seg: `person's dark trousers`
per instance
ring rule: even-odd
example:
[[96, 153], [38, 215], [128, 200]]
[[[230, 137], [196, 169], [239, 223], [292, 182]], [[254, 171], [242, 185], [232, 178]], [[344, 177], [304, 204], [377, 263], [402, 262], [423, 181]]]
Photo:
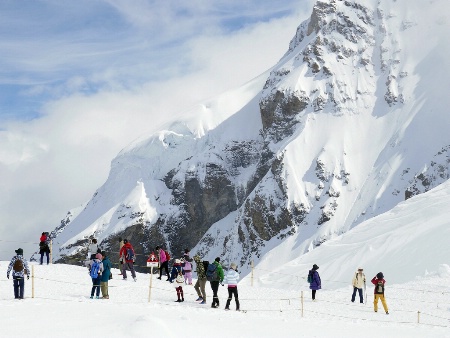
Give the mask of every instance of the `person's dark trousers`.
[[100, 288], [101, 276], [100, 276], [96, 278], [92, 278], [93, 285], [91, 291], [91, 297], [93, 297], [95, 292], [95, 294], [98, 298], [100, 293]]
[[43, 260], [44, 254], [46, 255], [47, 259], [47, 266], [49, 263], [49, 253], [47, 252], [43, 253], [45, 252], [41, 253], [40, 263], [41, 265], [43, 264]]
[[169, 279], [168, 262], [169, 261], [164, 261], [166, 262], [161, 263], [160, 268], [160, 278], [158, 279], [161, 279], [162, 275], [162, 271], [164, 268], [167, 278]]
[[220, 282], [218, 281], [211, 281], [210, 284], [211, 284], [211, 288], [213, 292], [213, 298], [212, 307], [218, 307], [219, 305], [219, 300], [218, 295], [217, 295]]
[[360, 303], [363, 303], [363, 290], [360, 288], [358, 288], [354, 287], [354, 288], [351, 301], [354, 302], [355, 300], [357, 290], [358, 291], [360, 300]]
[[22, 277], [13, 277], [14, 293], [15, 298], [18, 299], [23, 299], [24, 297], [24, 278]]
[[237, 287], [229, 287], [228, 290], [228, 294], [229, 294], [226, 305], [225, 309], [229, 309], [230, 304], [233, 296], [233, 294], [235, 299], [236, 305], [236, 310], [238, 310], [240, 309], [240, 305], [238, 297], [238, 291]]
[[316, 291], [318, 290], [312, 290], [312, 300], [315, 300]]

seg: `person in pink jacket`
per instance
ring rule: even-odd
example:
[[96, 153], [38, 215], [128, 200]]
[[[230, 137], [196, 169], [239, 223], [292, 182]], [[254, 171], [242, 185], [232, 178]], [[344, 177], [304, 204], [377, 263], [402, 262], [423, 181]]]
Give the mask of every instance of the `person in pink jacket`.
[[162, 274], [162, 270], [164, 269], [166, 273], [167, 279], [165, 280], [169, 281], [170, 277], [168, 269], [168, 261], [164, 250], [158, 246], [154, 249], [156, 249], [157, 255], [158, 255], [160, 276], [157, 278], [161, 280]]

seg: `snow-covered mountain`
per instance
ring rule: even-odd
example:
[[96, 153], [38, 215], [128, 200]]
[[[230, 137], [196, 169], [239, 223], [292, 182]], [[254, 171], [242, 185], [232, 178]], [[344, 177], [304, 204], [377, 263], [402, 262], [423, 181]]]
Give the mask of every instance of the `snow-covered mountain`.
[[446, 1], [414, 2], [403, 0], [372, 0], [348, 1], [317, 1], [310, 18], [299, 26], [287, 52], [273, 68], [243, 86], [187, 110], [184, 116], [157, 133], [138, 140], [123, 150], [112, 162], [109, 178], [83, 208], [70, 212], [53, 234], [58, 251], [54, 256], [65, 263], [79, 260], [90, 236], [96, 236], [107, 250], [116, 251], [118, 236], [129, 238], [138, 252], [148, 253], [156, 244], [163, 244], [176, 255], [186, 246], [210, 259], [220, 255], [227, 262], [233, 259], [246, 267], [282, 243], [291, 243], [291, 250], [282, 250], [277, 262], [286, 262], [387, 211], [411, 196], [430, 190], [449, 179], [450, 147], [450, 116], [447, 112], [450, 102], [450, 64], [448, 60], [449, 20], [445, 15]]

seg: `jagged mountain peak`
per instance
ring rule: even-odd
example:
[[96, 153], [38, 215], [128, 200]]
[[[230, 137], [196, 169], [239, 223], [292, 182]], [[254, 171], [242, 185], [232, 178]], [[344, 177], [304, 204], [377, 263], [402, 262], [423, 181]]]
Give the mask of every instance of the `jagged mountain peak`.
[[[429, 189], [449, 178], [449, 135], [443, 126], [450, 122], [443, 109], [449, 102], [443, 88], [448, 88], [449, 80], [441, 75], [442, 86], [436, 86], [427, 63], [441, 54], [430, 36], [444, 36], [445, 24], [430, 25], [427, 21], [431, 14], [411, 20], [421, 7], [404, 1], [336, 1], [317, 1], [309, 19], [300, 24], [287, 52], [271, 70], [241, 87], [187, 110], [183, 115], [154, 135], [141, 138], [124, 149], [112, 162], [109, 178], [79, 214], [68, 222], [57, 238], [61, 261], [77, 261], [90, 235], [98, 237], [106, 249], [113, 250], [119, 236], [127, 236], [139, 251], [148, 253], [155, 245], [165, 245], [176, 256], [185, 246], [210, 258], [222, 255], [225, 262], [236, 261], [245, 266], [267, 253], [281, 242], [291, 243], [290, 258], [302, 254], [326, 241], [391, 208], [406, 198]], [[422, 49], [429, 49], [431, 53], [416, 52], [419, 37]], [[440, 101], [429, 102], [425, 97], [439, 97]]]

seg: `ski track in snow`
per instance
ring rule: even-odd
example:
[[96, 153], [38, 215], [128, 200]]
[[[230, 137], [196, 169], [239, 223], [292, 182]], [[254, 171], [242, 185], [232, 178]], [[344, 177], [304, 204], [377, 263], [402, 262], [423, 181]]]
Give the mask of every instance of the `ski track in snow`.
[[[113, 337], [128, 335], [139, 337], [149, 336], [168, 337], [211, 337], [211, 331], [217, 337], [233, 336], [238, 337], [279, 337], [281, 332], [283, 336], [334, 337], [450, 337], [450, 268], [443, 264], [438, 272], [405, 284], [386, 285], [386, 298], [390, 314], [385, 315], [380, 303], [378, 313], [373, 312], [373, 289], [370, 283], [371, 276], [366, 276], [368, 280], [367, 290], [368, 298], [367, 304], [350, 303], [352, 288], [348, 286], [335, 290], [318, 290], [316, 303], [310, 300], [310, 292], [305, 281], [292, 280], [299, 285], [297, 290], [285, 290], [278, 285], [274, 288], [251, 286], [249, 276], [238, 285], [242, 312], [236, 312], [234, 299], [231, 304], [231, 311], [223, 311], [228, 293], [225, 287], [219, 287], [220, 309], [211, 309], [212, 292], [208, 283], [206, 289], [208, 298], [205, 306], [194, 301], [197, 297], [193, 286], [184, 286], [185, 303], [175, 303], [176, 293], [173, 284], [152, 278], [151, 303], [148, 302], [150, 274], [137, 273], [137, 282], [122, 281], [117, 269], [113, 269], [113, 278], [109, 287], [110, 300], [90, 299], [91, 280], [85, 267], [57, 264], [48, 266], [35, 265], [35, 299], [31, 298], [32, 280], [26, 281], [24, 301], [14, 300], [12, 282], [5, 278], [0, 280], [1, 320], [2, 331], [5, 336], [64, 337], [78, 337], [86, 335], [106, 335]], [[304, 291], [303, 319], [301, 315], [301, 291]], [[419, 310], [421, 324], [417, 324]], [[8, 262], [2, 262], [4, 268]]]

